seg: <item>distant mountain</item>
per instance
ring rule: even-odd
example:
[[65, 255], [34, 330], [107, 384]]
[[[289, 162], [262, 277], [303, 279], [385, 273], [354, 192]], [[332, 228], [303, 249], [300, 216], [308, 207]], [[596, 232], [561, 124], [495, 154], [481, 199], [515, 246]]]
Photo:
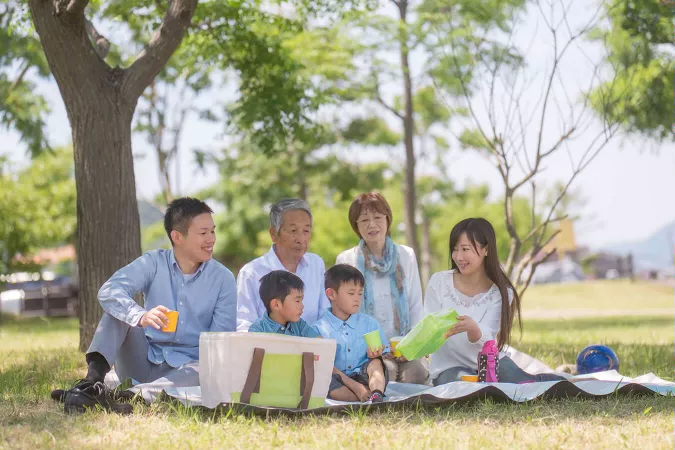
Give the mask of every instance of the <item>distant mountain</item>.
[[674, 263], [675, 239], [675, 222], [674, 222], [663, 227], [643, 241], [616, 244], [607, 246], [601, 250], [617, 254], [624, 255], [633, 254], [635, 268], [639, 270], [672, 268]]
[[142, 229], [148, 226], [156, 223], [162, 221], [164, 216], [163, 212], [151, 203], [144, 200], [139, 199], [137, 200], [140, 219], [140, 224]]

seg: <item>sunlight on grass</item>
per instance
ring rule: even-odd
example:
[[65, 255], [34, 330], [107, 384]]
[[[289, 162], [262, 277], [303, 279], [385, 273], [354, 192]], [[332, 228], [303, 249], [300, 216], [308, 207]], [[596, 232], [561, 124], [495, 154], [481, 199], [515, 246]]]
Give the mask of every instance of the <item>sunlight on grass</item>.
[[673, 287], [662, 284], [639, 280], [632, 282], [625, 280], [597, 280], [581, 283], [536, 285], [530, 287], [526, 292], [522, 303], [523, 310], [553, 310], [576, 309], [611, 310], [660, 309], [673, 309], [674, 303]]
[[[489, 401], [433, 407], [410, 406], [366, 414], [361, 412], [331, 416], [294, 418], [257, 418], [230, 411], [223, 413], [204, 412], [167, 403], [148, 405], [136, 403], [134, 416], [125, 417], [99, 412], [76, 416], [66, 416], [61, 407], [49, 399], [50, 389], [67, 386], [85, 373], [84, 357], [78, 350], [78, 322], [73, 319], [4, 319], [0, 324], [0, 448], [142, 448], [146, 449], [187, 448], [316, 448], [320, 449], [386, 447], [391, 449], [416, 448], [535, 448], [539, 449], [562, 448], [673, 448], [673, 398], [650, 396], [621, 396], [595, 400], [536, 401], [523, 405]], [[661, 315], [639, 317], [615, 317], [539, 320], [525, 319], [523, 337], [514, 331], [513, 346], [553, 366], [574, 362], [577, 354], [586, 345], [600, 343], [610, 345], [619, 355], [622, 373], [631, 377], [651, 371], [666, 379], [673, 379], [673, 318]], [[656, 285], [642, 285], [643, 294], [653, 302], [641, 301], [629, 307], [629, 299], [635, 295], [630, 284], [621, 282], [596, 282], [583, 286], [536, 286], [528, 295], [526, 302], [557, 310], [567, 302], [575, 307], [587, 307], [592, 302], [602, 308], [633, 309], [641, 305], [647, 309], [672, 304], [672, 288], [669, 294]]]

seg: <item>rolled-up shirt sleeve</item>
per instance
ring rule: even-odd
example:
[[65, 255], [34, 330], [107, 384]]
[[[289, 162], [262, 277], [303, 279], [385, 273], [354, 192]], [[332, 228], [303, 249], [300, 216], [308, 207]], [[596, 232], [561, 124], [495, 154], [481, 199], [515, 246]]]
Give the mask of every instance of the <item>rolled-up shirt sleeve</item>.
[[228, 271], [224, 278], [214, 310], [214, 314], [210, 328], [211, 332], [232, 332], [236, 331], [237, 321], [237, 287], [235, 279], [231, 272]]
[[140, 292], [147, 293], [150, 284], [154, 278], [157, 268], [157, 263], [151, 255], [147, 253], [117, 271], [108, 281], [103, 284], [98, 293], [98, 299], [104, 311], [119, 320], [132, 326], [136, 326], [146, 311], [132, 297]]

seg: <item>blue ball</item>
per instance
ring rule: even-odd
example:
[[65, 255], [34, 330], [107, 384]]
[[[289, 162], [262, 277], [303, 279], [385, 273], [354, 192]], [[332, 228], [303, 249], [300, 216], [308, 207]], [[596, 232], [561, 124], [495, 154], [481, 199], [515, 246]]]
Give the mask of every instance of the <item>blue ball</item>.
[[592, 345], [583, 349], [579, 354], [577, 358], [577, 370], [579, 374], [586, 374], [610, 370], [619, 370], [619, 361], [615, 352], [610, 348], [604, 345]]

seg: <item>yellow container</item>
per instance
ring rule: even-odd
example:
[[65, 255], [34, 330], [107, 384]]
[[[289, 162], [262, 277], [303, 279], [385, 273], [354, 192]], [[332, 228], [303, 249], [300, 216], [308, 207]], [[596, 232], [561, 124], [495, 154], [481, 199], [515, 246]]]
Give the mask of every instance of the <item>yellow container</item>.
[[469, 382], [478, 382], [478, 375], [465, 375], [467, 376], [462, 376], [462, 381]]
[[398, 336], [390, 338], [390, 347], [394, 357], [399, 358], [402, 356], [401, 352], [397, 350], [397, 347], [399, 343], [403, 338], [402, 336]]
[[179, 315], [178, 311], [170, 311], [165, 313], [165, 314], [169, 321], [168, 324], [161, 329], [162, 332], [175, 332], [177, 327], [178, 319]]

